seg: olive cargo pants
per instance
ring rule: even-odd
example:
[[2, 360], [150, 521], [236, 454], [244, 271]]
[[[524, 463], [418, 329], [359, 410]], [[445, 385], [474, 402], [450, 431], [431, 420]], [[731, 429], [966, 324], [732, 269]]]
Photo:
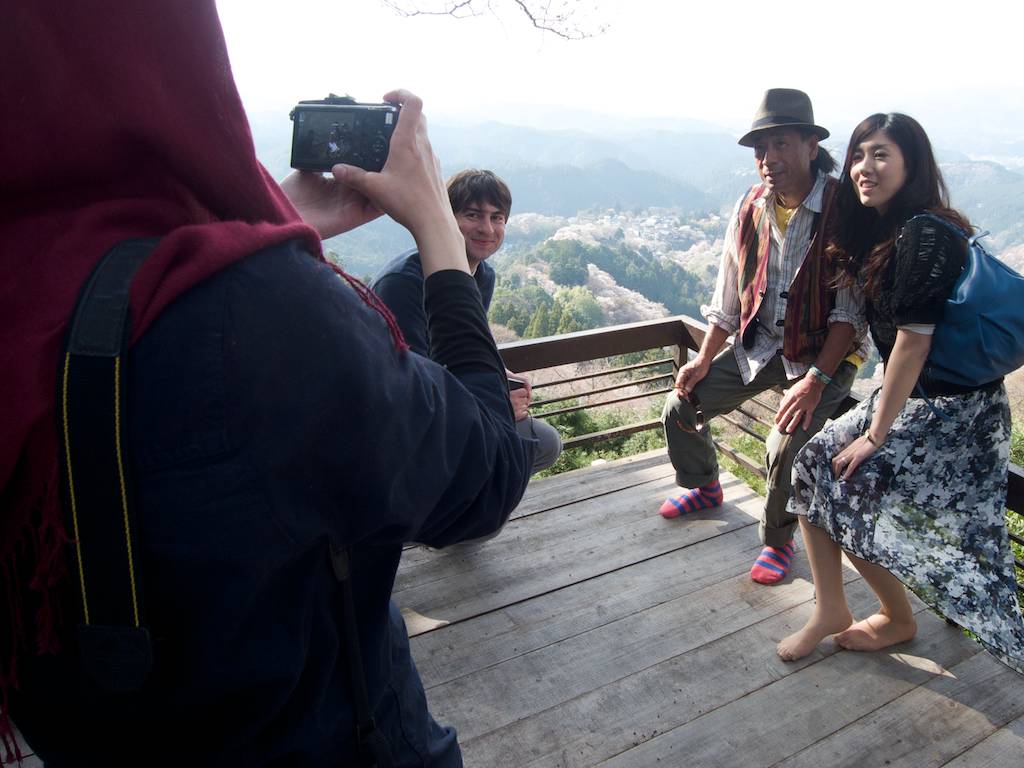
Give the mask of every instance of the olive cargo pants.
[[[773, 426], [766, 440], [767, 497], [759, 528], [760, 539], [766, 545], [779, 547], [788, 543], [793, 536], [797, 518], [786, 511], [791, 488], [792, 467], [795, 456], [811, 436], [817, 433], [850, 391], [858, 369], [851, 362], [843, 361], [826, 387], [814, 412], [809, 429], [798, 428], [791, 434], [784, 434]], [[674, 391], [668, 395], [662, 416], [669, 456], [675, 470], [677, 484], [686, 488], [694, 488], [716, 482], [719, 474], [718, 462], [709, 427], [697, 432], [693, 431], [695, 412], [693, 406]], [[706, 377], [695, 386], [694, 391], [707, 421], [717, 415], [730, 412], [747, 400], [775, 386], [788, 386], [791, 382], [787, 379], [781, 355], [777, 354], [748, 385], [743, 383], [732, 348], [728, 348], [715, 358]]]

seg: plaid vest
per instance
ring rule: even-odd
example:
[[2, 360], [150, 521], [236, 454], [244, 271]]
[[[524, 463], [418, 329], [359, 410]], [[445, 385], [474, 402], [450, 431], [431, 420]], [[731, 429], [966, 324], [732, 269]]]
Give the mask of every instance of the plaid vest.
[[[795, 362], [813, 362], [823, 345], [828, 332], [828, 318], [835, 305], [835, 290], [832, 286], [834, 273], [824, 257], [825, 235], [824, 230], [838, 184], [831, 176], [826, 181], [823, 193], [821, 213], [815, 214], [810, 244], [788, 290], [783, 339], [783, 356]], [[757, 314], [767, 287], [767, 269], [770, 252], [770, 223], [767, 206], [755, 206], [753, 202], [764, 193], [765, 185], [761, 184], [751, 188], [741, 204], [737, 229], [738, 289], [740, 300], [740, 338], [745, 348], [753, 347], [758, 324]]]

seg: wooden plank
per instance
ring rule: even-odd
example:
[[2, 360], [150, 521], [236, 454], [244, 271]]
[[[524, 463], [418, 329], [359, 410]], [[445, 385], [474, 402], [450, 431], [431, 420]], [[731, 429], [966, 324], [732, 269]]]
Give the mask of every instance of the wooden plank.
[[[530, 408], [538, 408], [545, 405], [601, 394], [669, 379], [674, 380], [674, 375], [670, 372], [647, 377], [620, 381], [613, 384], [592, 388], [588, 390], [557, 396], [547, 399], [539, 399], [530, 402]], [[568, 411], [569, 409], [547, 411], [538, 415], [547, 416]], [[592, 403], [591, 405], [607, 404], [614, 401], [603, 401], [599, 403]], [[659, 392], [668, 392], [670, 389], [659, 390]], [[656, 393], [652, 391], [645, 394], [651, 395]]]
[[[661, 448], [609, 462], [531, 481], [520, 503], [510, 516], [509, 521], [599, 496], [666, 477], [675, 477], [665, 449]], [[416, 544], [408, 544], [405, 549], [409, 558], [427, 557], [436, 550]]]
[[4, 749], [0, 745], [0, 765], [9, 766], [17, 766], [17, 768], [44, 768], [42, 761], [36, 756], [24, 740], [16, 726], [13, 728], [15, 739], [24, 758], [20, 763], [16, 761], [8, 763], [3, 761], [4, 753]]
[[500, 344], [498, 348], [506, 366], [514, 372], [530, 371], [609, 357], [626, 353], [679, 345], [699, 350], [706, 328], [703, 323], [685, 316], [676, 316], [541, 338]]
[[[1024, 714], [1024, 677], [999, 662], [988, 653], [980, 652], [918, 688], [861, 718], [847, 727], [780, 764], [780, 768], [815, 768], [822, 765], [847, 766], [882, 765], [893, 768], [930, 768], [942, 766], [1010, 721]], [[1024, 753], [1018, 752], [1015, 760], [1005, 763], [1006, 768], [1024, 763]], [[851, 680], [847, 686], [853, 688], [861, 683]], [[897, 740], [885, 734], [900, 734]]]
[[619, 367], [610, 368], [571, 377], [530, 384], [533, 390], [563, 385], [580, 381], [586, 381], [642, 369], [673, 365], [675, 361], [671, 356], [657, 360]]
[[[973, 642], [927, 610], [918, 613], [919, 635], [914, 641], [889, 651], [872, 654], [838, 652], [686, 723], [600, 764], [608, 768], [631, 768], [657, 765], [685, 765], [689, 768], [753, 765], [773, 765], [839, 729], [938, 676], [946, 676], [959, 663], [979, 654]], [[820, 766], [886, 766], [878, 754], [868, 757], [864, 754], [880, 743], [896, 745], [904, 734], [898, 729], [889, 728], [863, 734], [865, 741], [848, 743], [836, 763], [830, 760], [806, 764]], [[769, 643], [752, 644], [748, 638], [749, 665], [771, 664]], [[709, 689], [715, 681], [707, 681]]]
[[641, 610], [678, 599], [746, 571], [762, 549], [751, 525], [659, 557], [560, 589], [554, 592], [413, 638], [412, 649], [425, 687], [429, 688], [548, 646], [634, 614]]
[[583, 447], [622, 437], [626, 437], [641, 432], [661, 429], [662, 425], [660, 419], [656, 419], [643, 422], [638, 422], [597, 432], [566, 439], [563, 443], [564, 450]]
[[765, 437], [728, 414], [720, 414], [719, 416], [723, 421], [740, 430], [757, 440], [761, 442], [765, 442]]
[[631, 457], [531, 481], [521, 503], [513, 513], [512, 519], [582, 501], [612, 492], [632, 487], [657, 479], [674, 476], [674, 471], [664, 449], [658, 449]]
[[[509, 517], [509, 522], [525, 517], [641, 485], [675, 475], [662, 449], [632, 457], [532, 481], [520, 503]], [[403, 565], [439, 557], [441, 553], [450, 553], [478, 545], [470, 541], [464, 545], [455, 545], [439, 550], [417, 544], [407, 545], [403, 554]]]
[[[744, 566], [741, 573], [679, 598], [647, 608], [639, 605], [636, 613], [573, 636], [559, 642], [430, 689], [427, 696], [438, 721], [452, 723], [467, 741], [548, 709], [744, 629], [811, 599], [812, 593], [806, 561], [800, 560], [794, 565], [795, 579], [769, 589], [751, 582]], [[774, 657], [774, 644], [766, 640], [753, 645], [747, 639], [747, 652], [754, 657]], [[494, 764], [482, 759], [468, 764]]]
[[[763, 418], [755, 414], [750, 410], [741, 405], [734, 410], [770, 430], [774, 423], [774, 411], [771, 416]], [[765, 436], [755, 433], [763, 441], [765, 440]]]
[[[534, 417], [546, 419], [553, 416], [593, 409], [664, 395], [672, 391], [671, 387], [654, 389], [636, 394], [592, 402], [539, 412], [533, 411]], [[662, 424], [660, 419], [654, 422], [658, 425]], [[576, 395], [565, 399], [577, 399]], [[621, 388], [626, 388], [633, 385], [631, 384]], [[595, 435], [604, 433], [591, 433]]]
[[950, 762], [945, 764], [945, 768], [1010, 768], [1010, 766], [1019, 765], [1024, 755], [1024, 717], [1019, 717], [1014, 720]]
[[[627, 751], [641, 743], [726, 705], [824, 658], [837, 650], [830, 642], [801, 661], [791, 664], [780, 661], [774, 653], [776, 641], [804, 623], [813, 608], [809, 599], [761, 621], [753, 617], [748, 627], [732, 632], [723, 632], [689, 651], [620, 678], [608, 684], [473, 739], [461, 737], [467, 765], [558, 766], [580, 768], [594, 765]], [[873, 595], [852, 570], [847, 570], [849, 600], [855, 612], [874, 609]], [[776, 707], [770, 707], [742, 727], [756, 731], [779, 723]], [[661, 762], [665, 765], [687, 765], [686, 761]], [[738, 765], [723, 759], [719, 766]], [[776, 588], [759, 590], [770, 595]], [[804, 584], [804, 595], [809, 597], [809, 588]]]
[[755, 463], [743, 454], [736, 451], [722, 442], [717, 440], [714, 442], [716, 449], [738, 464], [752, 473], [758, 475], [763, 478], [766, 478], [766, 472], [763, 466]]
[[[654, 511], [675, 487], [673, 480], [666, 479], [562, 508], [556, 512], [522, 518], [510, 523], [500, 536], [474, 548], [430, 553], [435, 556], [417, 561], [403, 557], [393, 594], [396, 604], [432, 619], [453, 622], [483, 613], [665, 553], [752, 523], [751, 518], [732, 503], [688, 517], [685, 525], [663, 519]], [[746, 487], [734, 480], [725, 492], [756, 498]]]

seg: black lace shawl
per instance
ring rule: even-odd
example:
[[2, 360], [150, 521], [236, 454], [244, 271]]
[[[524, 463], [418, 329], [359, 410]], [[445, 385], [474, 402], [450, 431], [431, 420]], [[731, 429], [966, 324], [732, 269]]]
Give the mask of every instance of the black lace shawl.
[[[922, 217], [907, 220], [896, 240], [893, 257], [887, 266], [882, 289], [874, 301], [867, 300], [866, 310], [872, 336], [883, 360], [887, 362], [895, 343], [898, 326], [910, 324], [939, 324], [942, 320], [944, 304], [950, 295], [966, 261], [966, 241], [932, 219]], [[947, 386], [922, 374], [919, 381], [928, 394], [952, 393]]]

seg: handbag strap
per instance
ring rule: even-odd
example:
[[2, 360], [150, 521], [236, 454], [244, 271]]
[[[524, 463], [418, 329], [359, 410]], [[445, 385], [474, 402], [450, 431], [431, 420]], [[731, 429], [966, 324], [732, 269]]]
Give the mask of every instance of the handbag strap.
[[919, 380], [915, 385], [915, 390], [921, 399], [923, 399], [933, 414], [937, 417], [944, 421], [948, 421], [950, 419], [949, 415], [936, 407], [932, 400], [928, 397], [920, 383]]
[[107, 693], [124, 694], [140, 690], [149, 676], [153, 661], [152, 643], [147, 629], [138, 570], [135, 509], [130, 470], [125, 461], [123, 448], [127, 434], [124, 379], [129, 336], [129, 291], [134, 274], [159, 241], [155, 239], [135, 239], [117, 244], [102, 258], [83, 287], [71, 321], [58, 379], [58, 414], [61, 442], [61, 487], [73, 542], [82, 620], [76, 630], [82, 669]]

